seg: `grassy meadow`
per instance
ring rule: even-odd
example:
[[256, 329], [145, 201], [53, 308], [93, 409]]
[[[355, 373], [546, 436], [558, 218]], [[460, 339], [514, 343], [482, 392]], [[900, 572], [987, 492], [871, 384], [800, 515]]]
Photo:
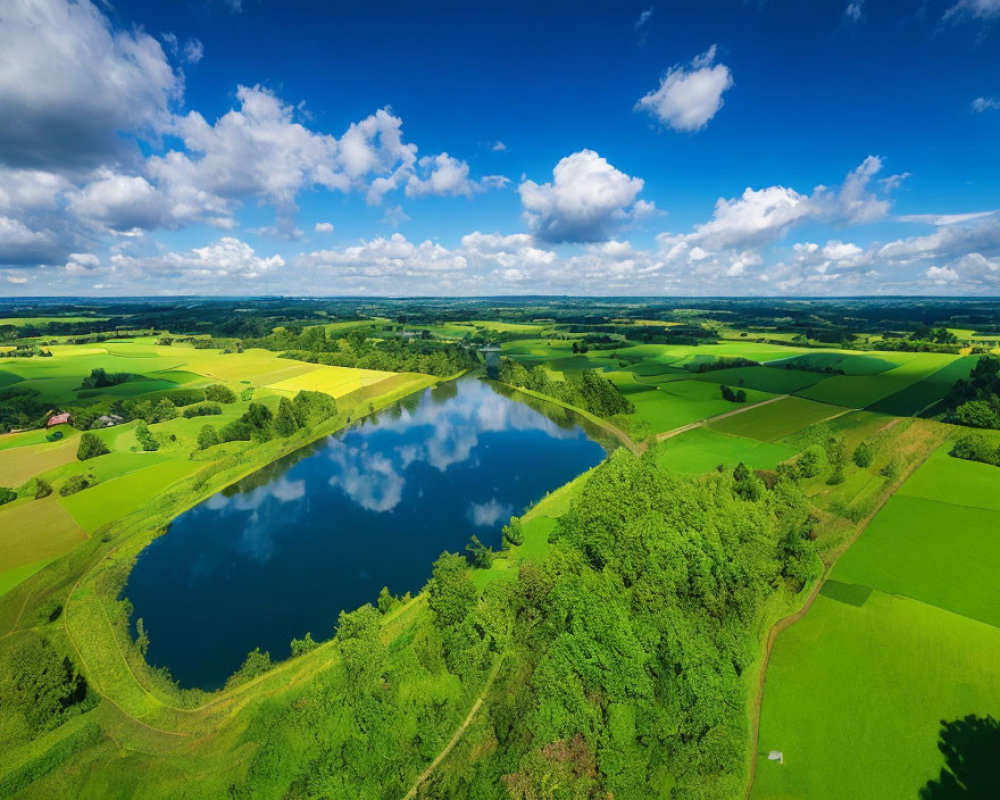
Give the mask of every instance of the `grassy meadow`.
[[[1000, 611], [994, 582], [1000, 559], [1000, 514], [995, 497], [996, 468], [947, 456], [947, 443], [922, 465], [881, 510], [854, 545], [837, 561], [825, 586], [803, 619], [781, 635], [774, 649], [763, 695], [755, 798], [832, 798], [869, 796], [911, 798], [945, 764], [937, 743], [940, 724], [971, 714], [983, 715], [1000, 713]], [[766, 753], [774, 748], [786, 754], [783, 766], [766, 760]]]

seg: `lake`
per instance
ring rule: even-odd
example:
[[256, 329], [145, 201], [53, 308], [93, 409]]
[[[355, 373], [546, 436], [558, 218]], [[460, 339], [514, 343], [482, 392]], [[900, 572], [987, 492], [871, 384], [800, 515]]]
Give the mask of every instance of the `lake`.
[[548, 493], [600, 462], [606, 453], [569, 415], [554, 407], [529, 407], [480, 380], [465, 378], [424, 391], [360, 423], [288, 456], [182, 514], [140, 554], [124, 591], [150, 636], [148, 663], [167, 667], [183, 687], [220, 688], [255, 646], [268, 651], [276, 661], [290, 655], [289, 641], [310, 631], [316, 640], [332, 637], [339, 612], [375, 601], [383, 585], [395, 594], [419, 591], [430, 576], [433, 562], [443, 550], [462, 551], [472, 533], [489, 545], [500, 546], [500, 530], [512, 514], [520, 514]]

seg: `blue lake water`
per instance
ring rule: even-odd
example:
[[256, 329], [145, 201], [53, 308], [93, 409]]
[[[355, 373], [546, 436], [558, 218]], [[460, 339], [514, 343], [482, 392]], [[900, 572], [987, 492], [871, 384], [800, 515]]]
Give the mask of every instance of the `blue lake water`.
[[500, 545], [500, 528], [512, 514], [520, 514], [545, 495], [601, 461], [606, 451], [569, 417], [556, 418], [501, 394], [488, 383], [464, 378], [421, 393], [363, 423], [304, 448], [182, 514], [140, 554], [125, 591], [151, 637], [147, 658], [152, 665], [166, 666], [182, 686], [220, 687], [255, 646], [280, 659], [289, 655], [289, 641], [310, 631], [317, 640], [331, 637], [338, 613], [374, 601], [383, 585], [396, 594], [418, 591], [430, 576], [432, 563], [443, 550], [461, 551], [473, 533], [486, 544]]

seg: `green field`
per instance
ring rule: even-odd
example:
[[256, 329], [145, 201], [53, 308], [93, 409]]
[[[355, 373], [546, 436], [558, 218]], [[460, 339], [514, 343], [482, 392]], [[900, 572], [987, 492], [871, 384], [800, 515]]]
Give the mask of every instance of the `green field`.
[[741, 461], [752, 469], [774, 469], [777, 464], [794, 456], [799, 451], [789, 447], [721, 433], [707, 427], [699, 427], [670, 438], [658, 444], [656, 454], [657, 462], [674, 471], [689, 474], [700, 474], [710, 471], [720, 464], [734, 466]]
[[[629, 399], [635, 406], [634, 419], [646, 426], [651, 433], [666, 432], [703, 419], [736, 410], [740, 405], [722, 399], [719, 385], [695, 380], [679, 380], [662, 384], [656, 389], [630, 394]], [[750, 389], [746, 392], [748, 404], [768, 399], [770, 395]]]
[[890, 414], [905, 415], [915, 415], [935, 405], [947, 395], [955, 381], [968, 378], [970, 372], [977, 360], [977, 356], [967, 356], [955, 360], [908, 387], [870, 406], [871, 410]]
[[[876, 374], [834, 375], [798, 392], [799, 396], [852, 408], [864, 408], [869, 407], [890, 396], [895, 394], [928, 377], [943, 367], [956, 360], [956, 356], [932, 353], [902, 354], [909, 358], [892, 369]], [[881, 354], [886, 356], [895, 354]]]
[[711, 427], [720, 432], [732, 435], [743, 436], [767, 442], [773, 442], [791, 435], [811, 425], [839, 414], [844, 413], [844, 409], [795, 397], [785, 397], [775, 401], [711, 423]]
[[[781, 634], [773, 650], [762, 705], [755, 798], [914, 798], [924, 782], [936, 777], [944, 762], [936, 743], [941, 723], [968, 715], [996, 715], [1000, 709], [1000, 600], [995, 587], [1000, 558], [1000, 510], [961, 504], [969, 500], [996, 506], [997, 468], [950, 458], [944, 446], [934, 454], [881, 510], [855, 544], [837, 561], [829, 582], [803, 619]], [[783, 751], [784, 765], [766, 760], [769, 750]], [[981, 498], [993, 477], [988, 497]], [[950, 493], [950, 504], [938, 498]]]
[[[861, 797], [883, 800], [914, 800], [924, 783], [936, 777], [945, 760], [937, 747], [941, 720], [953, 721], [968, 714], [1000, 714], [1000, 629], [916, 601], [875, 591], [861, 607], [820, 595], [804, 618], [780, 636], [769, 664], [762, 708], [756, 777], [752, 797], [756, 800], [854, 800]], [[783, 752], [784, 764], [766, 760], [771, 749]]]

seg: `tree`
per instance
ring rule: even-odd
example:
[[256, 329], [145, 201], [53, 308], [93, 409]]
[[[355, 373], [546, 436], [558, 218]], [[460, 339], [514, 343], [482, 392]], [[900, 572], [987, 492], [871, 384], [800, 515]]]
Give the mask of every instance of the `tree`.
[[390, 592], [387, 586], [384, 586], [378, 595], [377, 606], [380, 613], [384, 614], [388, 613], [399, 605], [401, 601]]
[[54, 728], [64, 711], [85, 699], [87, 691], [87, 683], [67, 657], [61, 657], [50, 644], [40, 637], [33, 635], [12, 649], [10, 662], [12, 669], [11, 705], [21, 712], [33, 731], [42, 731]]
[[428, 603], [434, 615], [437, 626], [442, 629], [457, 626], [465, 619], [476, 602], [477, 592], [471, 580], [466, 559], [460, 555], [444, 552], [437, 560], [433, 567], [432, 577], [428, 584]]
[[832, 436], [828, 438], [826, 450], [828, 460], [833, 469], [827, 481], [828, 484], [832, 485], [841, 484], [844, 480], [844, 469], [847, 459], [846, 443], [843, 436]]
[[214, 384], [205, 388], [205, 399], [209, 401], [226, 404], [236, 403], [237, 398], [236, 394], [228, 387], [222, 384]]
[[140, 422], [135, 430], [137, 440], [144, 451], [156, 451], [159, 447], [159, 443], [150, 431], [145, 422]]
[[291, 639], [290, 647], [293, 657], [299, 656], [315, 650], [320, 645], [312, 637], [308, 631], [302, 639]]
[[468, 553], [473, 566], [478, 569], [488, 569], [492, 564], [493, 555], [491, 550], [484, 545], [476, 535], [472, 535], [469, 540], [465, 548]]
[[216, 445], [220, 442], [219, 436], [214, 426], [205, 424], [202, 428], [197, 439], [199, 449], [204, 450]]
[[996, 465], [1000, 465], [1000, 450], [990, 444], [982, 434], [973, 434], [961, 437], [955, 444], [950, 452], [951, 456], [958, 458]]
[[964, 403], [957, 407], [953, 416], [955, 422], [964, 426], [992, 429], [1000, 429], [1000, 416], [991, 404], [984, 400], [974, 400]]
[[274, 421], [274, 429], [278, 436], [287, 437], [296, 432], [300, 426], [293, 404], [288, 398], [282, 397], [279, 403], [279, 409]]
[[227, 680], [226, 688], [230, 688], [247, 682], [269, 670], [272, 664], [269, 651], [262, 651], [258, 647], [249, 653], [240, 668]]
[[826, 462], [826, 451], [819, 444], [813, 444], [806, 448], [799, 457], [796, 463], [798, 473], [800, 477], [807, 478], [812, 478], [818, 475], [822, 470]]
[[865, 468], [869, 467], [874, 459], [874, 447], [866, 440], [858, 444], [853, 453], [853, 460], [856, 465], [861, 468]]
[[502, 528], [502, 536], [505, 546], [518, 546], [524, 543], [524, 535], [523, 526], [519, 517], [512, 516], [509, 522]]
[[60, 488], [59, 493], [61, 497], [69, 496], [85, 489], [92, 485], [93, 480], [91, 476], [79, 475], [73, 475], [67, 479]]
[[140, 654], [145, 658], [149, 644], [149, 639], [148, 634], [144, 626], [144, 621], [141, 617], [136, 620], [136, 637], [135, 644]]
[[250, 403], [249, 407], [241, 419], [250, 427], [252, 438], [262, 442], [270, 440], [272, 431], [272, 424], [273, 414], [267, 406], [259, 403]]
[[83, 461], [109, 453], [109, 449], [101, 439], [93, 433], [85, 432], [81, 437], [77, 452], [77, 459]]
[[17, 499], [17, 492], [9, 487], [0, 487], [0, 506], [10, 502]]
[[43, 478], [36, 478], [34, 498], [37, 499], [42, 499], [52, 494], [52, 487], [50, 483]]

